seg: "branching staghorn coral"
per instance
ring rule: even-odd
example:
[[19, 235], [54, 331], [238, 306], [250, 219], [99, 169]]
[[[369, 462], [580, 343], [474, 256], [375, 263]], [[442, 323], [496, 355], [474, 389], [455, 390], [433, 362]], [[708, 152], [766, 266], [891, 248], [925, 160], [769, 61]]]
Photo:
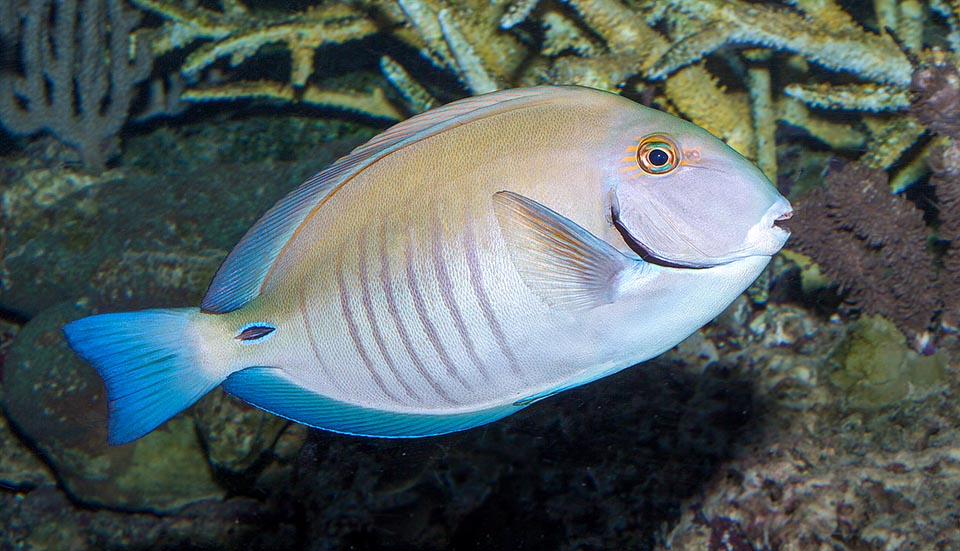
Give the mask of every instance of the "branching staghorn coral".
[[908, 59], [889, 36], [877, 35], [865, 30], [831, 2], [814, 2], [798, 0], [791, 3], [801, 10], [810, 6], [807, 20], [800, 13], [737, 0], [672, 0], [675, 17], [686, 17], [702, 21], [702, 29], [679, 42], [659, 60], [648, 76], [652, 78], [660, 78], [680, 67], [688, 65], [728, 44], [747, 44], [800, 53], [810, 60], [832, 70], [851, 72], [864, 78], [885, 83], [908, 85], [911, 78], [912, 68]]
[[[452, 70], [473, 95], [483, 93], [506, 87], [516, 78], [515, 72], [527, 54], [527, 50], [513, 34], [501, 32], [501, 21], [506, 14], [507, 6], [497, 2], [478, 2], [468, 3], [431, 0], [396, 0], [404, 17], [395, 18], [396, 23], [403, 24], [408, 32], [397, 36], [423, 52], [438, 67]], [[385, 14], [400, 15], [386, 9]], [[516, 20], [518, 11], [511, 15]]]
[[439, 106], [439, 101], [407, 72], [406, 69], [389, 56], [381, 56], [380, 63], [381, 71], [385, 77], [400, 93], [404, 98], [410, 110], [415, 113], [423, 112], [435, 107]]
[[[889, 113], [906, 107], [912, 64], [893, 38], [881, 30], [871, 30], [832, 0], [789, 0], [782, 6], [719, 0], [673, 0], [668, 3], [645, 0], [518, 0], [511, 2], [428, 0], [358, 0], [349, 3], [320, 2], [298, 12], [280, 14], [251, 9], [238, 0], [221, 0], [219, 10], [183, 0], [130, 0], [134, 5], [161, 18], [160, 27], [137, 30], [137, 40], [150, 44], [156, 55], [182, 51], [181, 75], [190, 83], [181, 98], [199, 102], [256, 97], [299, 103], [322, 101], [325, 106], [356, 110], [358, 104], [339, 101], [353, 90], [321, 90], [317, 83], [330, 75], [314, 64], [324, 49], [380, 34], [415, 48], [435, 69], [454, 75], [472, 95], [499, 88], [540, 83], [582, 84], [610, 90], [656, 89], [650, 97], [662, 108], [683, 115], [718, 135], [746, 155], [759, 161], [771, 178], [776, 176], [775, 129], [781, 123], [798, 126], [833, 147], [865, 148], [869, 165], [888, 169], [924, 130], [923, 125], [883, 119], [869, 120], [867, 112]], [[268, 51], [286, 50], [291, 68], [286, 82], [231, 80], [230, 70]], [[413, 74], [395, 60], [382, 65], [384, 74], [403, 96], [461, 96], [465, 91], [439, 90], [415, 84], [431, 75]], [[928, 20], [903, 7], [880, 12], [915, 48], [927, 46], [915, 37]], [[837, 124], [816, 113], [838, 108], [865, 113], [859, 129]], [[227, 69], [223, 85], [197, 84], [206, 74]], [[407, 100], [406, 109], [416, 113], [434, 102]], [[371, 116], [384, 117], [384, 105], [371, 101], [371, 110], [360, 109]], [[932, 6], [940, 12], [954, 14], [945, 6]], [[385, 52], [370, 52], [377, 61]], [[739, 44], [753, 49], [733, 50]]]
[[[575, 13], [575, 23], [605, 40], [606, 51], [580, 46], [577, 56], [557, 54], [557, 48], [548, 42], [540, 53], [554, 58], [547, 74], [555, 80], [576, 82], [614, 90], [630, 83], [659, 86], [663, 93], [657, 103], [688, 118], [720, 136], [738, 150], [757, 161], [772, 178], [776, 173], [774, 134], [778, 121], [806, 129], [812, 136], [834, 147], [844, 147], [849, 156], [864, 148], [870, 165], [888, 169], [924, 130], [921, 125], [879, 119], [855, 129], [817, 114], [829, 108], [889, 112], [906, 108], [913, 65], [894, 38], [884, 32], [871, 31], [832, 0], [789, 0], [781, 7], [753, 2], [711, 0], [639, 1], [628, 4], [617, 0], [566, 0]], [[537, 10], [553, 29], [568, 14], [551, 4], [540, 4]], [[903, 15], [910, 10], [900, 9], [890, 15], [901, 27], [916, 30], [916, 18]], [[722, 73], [714, 73], [712, 67], [725, 68]]]
[[346, 3], [331, 3], [311, 7], [302, 12], [283, 16], [254, 14], [242, 4], [232, 0], [223, 2], [221, 11], [182, 4], [172, 0], [132, 0], [138, 7], [157, 14], [166, 21], [160, 28], [144, 33], [150, 37], [155, 52], [161, 54], [198, 43], [202, 44], [186, 56], [180, 71], [189, 80], [195, 82], [200, 79], [202, 72], [222, 58], [228, 58], [230, 66], [236, 67], [271, 45], [281, 45], [288, 50], [292, 62], [289, 83], [262, 81], [233, 82], [219, 87], [186, 90], [181, 97], [189, 101], [235, 100], [245, 98], [262, 98], [332, 107], [395, 120], [401, 117], [399, 112], [382, 100], [382, 95], [318, 89], [306, 83], [318, 71], [314, 64], [317, 51], [323, 47], [359, 40], [378, 32], [378, 27], [370, 17]]
[[[903, 110], [909, 103], [909, 88], [913, 67], [909, 57], [889, 34], [870, 32], [832, 0], [789, 0], [789, 7], [775, 7], [738, 0], [677, 0], [667, 17], [672, 19], [685, 18], [697, 22], [674, 26], [685, 30], [678, 38], [677, 45], [660, 58], [646, 76], [650, 78], [659, 78], [706, 55], [734, 45], [752, 45], [775, 51], [782, 59], [786, 52], [793, 52], [807, 68], [801, 72], [822, 74], [828, 70], [836, 74], [829, 82], [789, 81], [797, 78], [796, 71], [781, 70], [778, 78], [786, 83], [777, 94], [782, 98], [773, 102], [779, 119], [792, 124], [800, 123], [819, 139], [828, 133], [817, 134], [804, 124], [810, 117], [797, 117], [798, 109], [787, 98], [799, 100], [818, 110], [835, 108], [873, 112]], [[895, 163], [923, 132], [922, 126], [901, 120], [864, 120], [870, 136], [862, 145], [865, 151], [863, 159], [868, 165], [886, 169]], [[894, 9], [888, 20], [915, 22]], [[760, 111], [770, 109], [754, 102], [754, 119], [763, 118]], [[865, 82], [853, 83], [835, 81], [855, 77]], [[915, 28], [905, 22], [904, 27]]]
[[[671, 41], [654, 29], [655, 20], [646, 20], [618, 0], [568, 0], [570, 4], [593, 31], [605, 40], [608, 51], [592, 58], [559, 59], [555, 62], [553, 74], [563, 81], [589, 85], [610, 90], [617, 90], [631, 78], [642, 73], [671, 47]], [[733, 147], [747, 156], [754, 156], [754, 139], [746, 94], [727, 93], [712, 75], [700, 64], [681, 69], [663, 84], [667, 101], [684, 115], [713, 133], [723, 138]]]
[[[785, 0], [783, 6], [737, 0], [678, 0], [667, 3], [635, 2], [630, 5], [614, 0], [568, 0], [591, 32], [605, 38], [610, 52], [630, 52], [631, 56], [587, 55], [571, 61], [558, 57], [554, 67], [575, 67], [573, 71], [554, 73], [607, 87], [633, 81], [661, 86], [666, 108], [673, 107], [684, 116], [718, 134], [747, 156], [756, 159], [771, 177], [777, 172], [771, 137], [778, 122], [805, 129], [813, 137], [873, 167], [893, 170], [892, 186], [898, 192], [923, 176], [921, 164], [902, 157], [922, 136], [926, 128], [905, 111], [910, 101], [910, 85], [914, 65], [956, 59], [957, 30], [956, 3], [876, 0], [875, 20], [859, 21], [833, 0]], [[713, 87], [690, 83], [682, 71], [702, 66], [702, 59], [713, 62], [708, 67], [727, 67], [728, 77], [721, 82], [734, 82], [748, 90], [750, 112], [734, 114], [743, 100], [737, 88], [725, 89], [712, 75]], [[828, 112], [839, 109], [859, 116], [859, 124], [835, 124]], [[924, 43], [924, 36], [935, 37], [943, 27], [949, 28], [952, 48], [945, 51], [940, 43]], [[731, 132], [730, 119], [748, 123], [746, 132]], [[709, 101], [713, 88], [722, 91], [721, 102]], [[602, 78], [582, 78], [592, 74]]]
[[188, 9], [172, 0], [133, 0], [135, 5], [162, 16], [166, 21], [153, 42], [155, 50], [158, 54], [198, 41], [204, 41], [203, 45], [188, 55], [180, 71], [186, 76], [195, 80], [199, 73], [220, 58], [229, 57], [231, 65], [235, 66], [255, 55], [264, 47], [271, 44], [282, 44], [289, 50], [292, 60], [291, 85], [302, 86], [315, 71], [313, 62], [317, 50], [325, 45], [340, 44], [368, 36], [379, 30], [370, 19], [347, 4], [335, 3], [312, 7], [300, 13], [279, 17], [265, 17], [252, 14], [239, 2], [224, 2], [224, 11], [218, 12], [197, 6]]
[[[914, 59], [955, 58], [954, 44], [960, 44], [954, 0], [902, 3], [876, 0], [874, 17], [850, 14], [834, 0], [785, 0], [781, 6], [738, 0], [630, 0], [517, 0], [510, 2], [431, 0], [358, 0], [348, 3], [321, 1], [298, 12], [276, 13], [248, 7], [239, 0], [221, 0], [217, 8], [186, 0], [130, 0], [134, 5], [161, 18], [161, 25], [131, 34], [137, 45], [149, 44], [156, 56], [181, 51], [180, 73], [190, 85], [182, 93], [184, 99], [202, 101], [259, 97], [297, 103], [314, 103], [318, 98], [327, 106], [356, 110], [358, 105], [339, 101], [353, 90], [322, 90], [317, 85], [329, 75], [315, 63], [324, 49], [377, 35], [400, 41], [415, 49], [435, 68], [457, 78], [472, 95], [498, 88], [539, 83], [582, 84], [610, 90], [655, 90], [647, 96], [660, 107], [694, 120], [761, 164], [770, 177], [776, 177], [775, 130], [780, 123], [800, 127], [832, 147], [843, 148], [850, 158], [863, 150], [863, 162], [888, 170], [925, 130], [922, 124], [905, 120]], [[229, 71], [269, 51], [286, 50], [290, 60], [290, 77], [281, 82], [231, 80]], [[429, 97], [464, 95], [464, 91], [431, 89], [415, 83], [418, 78], [437, 84], [429, 75], [412, 73], [395, 60], [383, 65], [383, 72], [406, 98], [419, 86]], [[837, 124], [824, 114], [836, 109], [862, 114], [859, 125]], [[923, 41], [932, 28], [950, 30], [947, 43], [928, 44]], [[227, 69], [223, 85], [198, 84], [206, 74]], [[412, 113], [434, 103], [408, 100], [405, 106]], [[372, 101], [370, 115], [382, 118], [385, 106]], [[918, 177], [912, 171], [910, 178], [894, 178], [896, 185], [907, 185]], [[373, 51], [373, 65], [385, 52]]]
[[245, 98], [256, 98], [274, 100], [287, 103], [298, 101], [305, 104], [328, 107], [333, 106], [343, 110], [356, 112], [389, 120], [397, 121], [403, 118], [403, 113], [387, 99], [381, 89], [375, 89], [372, 93], [352, 92], [344, 92], [320, 89], [311, 85], [299, 91], [290, 85], [271, 81], [257, 81], [253, 82], [237, 82], [206, 89], [195, 89], [184, 91], [182, 98], [194, 102], [204, 102]]

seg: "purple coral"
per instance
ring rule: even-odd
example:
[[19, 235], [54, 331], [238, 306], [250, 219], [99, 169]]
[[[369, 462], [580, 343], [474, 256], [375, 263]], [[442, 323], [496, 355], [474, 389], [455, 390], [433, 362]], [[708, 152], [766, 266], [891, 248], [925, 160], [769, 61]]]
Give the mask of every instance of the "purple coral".
[[144, 42], [136, 42], [132, 33], [140, 21], [140, 13], [127, 6], [124, 0], [0, 0], [0, 49], [5, 57], [0, 74], [0, 123], [15, 134], [31, 134], [45, 130], [79, 152], [84, 166], [92, 170], [101, 170], [118, 149], [117, 134], [125, 122], [138, 85], [150, 74], [152, 57]]
[[915, 72], [912, 82], [912, 87], [914, 94], [910, 109], [911, 113], [933, 133], [948, 136], [955, 139], [960, 137], [960, 72], [951, 64], [941, 64], [922, 67]]
[[811, 257], [846, 293], [848, 302], [866, 312], [879, 314], [893, 321], [902, 329], [913, 335], [923, 334], [942, 307], [942, 282], [935, 269], [935, 255], [928, 245], [929, 230], [924, 221], [922, 212], [903, 196], [891, 194], [886, 173], [857, 163], [850, 163], [828, 171], [823, 185], [797, 201], [798, 218], [791, 226], [795, 230], [791, 240], [792, 248]]
[[929, 181], [936, 191], [937, 218], [939, 222], [937, 233], [940, 240], [947, 245], [941, 260], [943, 265], [941, 279], [947, 282], [943, 291], [944, 310], [942, 323], [956, 329], [960, 326], [960, 146], [957, 142], [960, 137], [960, 71], [953, 64], [946, 63], [923, 67], [916, 72], [913, 81], [914, 97], [910, 112], [932, 132], [948, 139], [943, 139], [931, 149], [926, 159], [933, 173]]
[[942, 291], [944, 306], [942, 322], [954, 329], [960, 328], [960, 144], [954, 142], [947, 145], [934, 146], [926, 160], [933, 172], [930, 181], [936, 189], [939, 225], [937, 235], [948, 245], [941, 259], [943, 265], [941, 279], [947, 283]]

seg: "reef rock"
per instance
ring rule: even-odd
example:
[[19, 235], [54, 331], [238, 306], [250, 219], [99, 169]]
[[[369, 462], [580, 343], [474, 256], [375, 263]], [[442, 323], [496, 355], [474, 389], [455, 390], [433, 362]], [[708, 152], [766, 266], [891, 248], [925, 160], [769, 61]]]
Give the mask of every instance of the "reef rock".
[[214, 391], [202, 399], [193, 409], [198, 429], [204, 441], [211, 464], [218, 468], [234, 473], [241, 473], [267, 459], [269, 450], [273, 447], [285, 426], [289, 424], [287, 420], [251, 406], [220, 391]]
[[103, 384], [95, 371], [70, 351], [61, 333], [61, 327], [71, 320], [93, 313], [89, 309], [71, 304], [63, 304], [45, 311], [29, 322], [19, 334], [5, 362], [3, 405], [9, 419], [17, 428], [50, 462], [69, 493], [77, 500], [87, 504], [122, 509], [161, 512], [175, 510], [200, 500], [222, 498], [225, 492], [214, 481], [192, 420], [188, 415], [181, 415], [147, 436], [129, 445], [113, 447], [106, 444], [107, 408]]
[[0, 489], [28, 489], [53, 483], [54, 479], [47, 466], [41, 461], [39, 457], [23, 444], [12, 432], [6, 419], [0, 414], [0, 450], [2, 450], [2, 461], [0, 461]]
[[[795, 325], [788, 347], [749, 346], [736, 353], [742, 358], [738, 371], [754, 381], [759, 405], [755, 421], [762, 430], [745, 433], [735, 453], [683, 507], [681, 516], [656, 550], [823, 551], [838, 549], [902, 550], [957, 549], [960, 543], [955, 514], [960, 489], [960, 412], [956, 399], [960, 386], [955, 376], [957, 364], [949, 362], [960, 350], [956, 337], [941, 338], [938, 354], [920, 357], [906, 348], [903, 335], [881, 318], [865, 317], [846, 328], [838, 324], [821, 325], [819, 331], [806, 335]], [[770, 335], [789, 307], [775, 306], [761, 335]]]
[[[169, 143], [162, 134], [136, 147], [141, 156], [134, 165], [92, 176], [67, 168], [36, 167], [24, 162], [5, 168], [5, 185], [0, 190], [0, 220], [5, 238], [0, 250], [0, 308], [30, 317], [53, 305], [85, 296], [98, 303], [134, 308], [196, 305], [221, 261], [245, 232], [271, 205], [305, 179], [369, 136], [348, 128], [325, 132], [323, 124], [300, 131], [303, 145], [285, 155], [297, 161], [263, 161], [268, 143], [275, 149], [308, 124], [295, 122], [261, 127], [253, 123], [239, 128], [204, 127], [200, 135]], [[212, 153], [209, 143], [219, 144]], [[252, 139], [259, 147], [247, 147]], [[256, 160], [243, 155], [260, 155]]]

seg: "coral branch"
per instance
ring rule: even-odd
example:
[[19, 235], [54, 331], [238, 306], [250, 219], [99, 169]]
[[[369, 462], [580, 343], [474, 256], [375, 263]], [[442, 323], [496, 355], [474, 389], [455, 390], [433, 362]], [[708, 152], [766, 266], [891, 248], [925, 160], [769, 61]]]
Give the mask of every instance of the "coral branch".
[[844, 30], [834, 30], [830, 24], [818, 27], [796, 14], [738, 0], [674, 0], [675, 7], [691, 17], [705, 21], [706, 32], [695, 35], [672, 48], [649, 74], [650, 78], [661, 78], [684, 66], [697, 61], [726, 43], [749, 44], [776, 48], [803, 53], [815, 62], [832, 69], [852, 72], [886, 83], [905, 85], [910, 82], [913, 67], [890, 37], [870, 34], [857, 26]]
[[184, 92], [182, 99], [194, 102], [225, 101], [248, 98], [270, 99], [290, 103], [298, 101], [305, 104], [351, 111], [370, 116], [396, 121], [403, 118], [403, 114], [387, 100], [381, 89], [376, 89], [369, 94], [352, 91], [346, 92], [340, 91], [324, 90], [311, 86], [301, 89], [281, 83], [268, 81], [255, 81], [251, 82], [236, 82], [209, 89], [195, 89]]
[[929, 232], [924, 222], [922, 213], [903, 197], [890, 194], [885, 172], [854, 163], [829, 171], [823, 185], [797, 201], [798, 214], [791, 239], [792, 248], [809, 256], [847, 293], [848, 302], [866, 312], [879, 314], [892, 320], [903, 330], [912, 335], [922, 334], [943, 306], [940, 283], [935, 270], [935, 257], [927, 245]]
[[0, 0], [0, 44], [20, 44], [9, 50], [16, 58], [11, 65], [19, 70], [11, 69], [0, 78], [0, 123], [16, 134], [31, 134], [45, 130], [78, 151], [85, 168], [100, 171], [119, 148], [117, 133], [124, 124], [138, 85], [149, 75], [152, 65], [152, 56], [146, 45], [136, 41], [132, 33], [139, 23], [140, 14], [126, 6], [124, 0]]
[[325, 45], [339, 44], [363, 38], [377, 32], [378, 28], [367, 16], [348, 5], [339, 3], [311, 8], [291, 16], [276, 18], [263, 18], [252, 14], [233, 2], [227, 11], [217, 12], [203, 8], [187, 9], [169, 0], [133, 0], [138, 6], [156, 13], [168, 21], [155, 38], [156, 49], [163, 52], [184, 46], [198, 40], [210, 40], [188, 56], [180, 71], [186, 76], [196, 80], [202, 71], [219, 59], [229, 57], [231, 65], [235, 66], [258, 53], [263, 47], [272, 44], [284, 44], [290, 53], [293, 66], [290, 81], [295, 86], [303, 86], [315, 70], [313, 63], [316, 50]]
[[[672, 46], [669, 39], [661, 34], [624, 4], [616, 0], [567, 0], [604, 40], [613, 55], [608, 59], [593, 60], [592, 72], [605, 73], [607, 86], [599, 86], [610, 90], [650, 66]], [[750, 157], [754, 156], [755, 143], [747, 96], [729, 94], [701, 64], [680, 69], [667, 80], [664, 86], [668, 98], [682, 114], [726, 141], [741, 153]], [[585, 79], [586, 83], [596, 85], [596, 80]]]
[[910, 97], [907, 89], [900, 86], [869, 84], [833, 85], [820, 83], [816, 84], [804, 84], [794, 83], [785, 87], [784, 91], [786, 95], [800, 100], [814, 107], [832, 109], [848, 109], [875, 112], [907, 108], [910, 104]]
[[380, 60], [381, 71], [387, 79], [403, 96], [411, 113], [421, 113], [439, 105], [439, 102], [398, 63], [389, 56], [383, 55]]

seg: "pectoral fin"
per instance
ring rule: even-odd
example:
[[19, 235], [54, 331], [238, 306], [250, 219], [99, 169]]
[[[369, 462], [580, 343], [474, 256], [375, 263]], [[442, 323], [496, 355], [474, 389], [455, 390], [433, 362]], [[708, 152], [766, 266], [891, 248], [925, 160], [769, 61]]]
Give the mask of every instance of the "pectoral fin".
[[526, 284], [546, 302], [555, 307], [572, 310], [586, 310], [615, 300], [619, 276], [636, 262], [628, 258], [613, 247], [570, 220], [539, 203], [521, 195], [507, 191], [499, 191], [493, 197], [494, 207], [512, 258]]

